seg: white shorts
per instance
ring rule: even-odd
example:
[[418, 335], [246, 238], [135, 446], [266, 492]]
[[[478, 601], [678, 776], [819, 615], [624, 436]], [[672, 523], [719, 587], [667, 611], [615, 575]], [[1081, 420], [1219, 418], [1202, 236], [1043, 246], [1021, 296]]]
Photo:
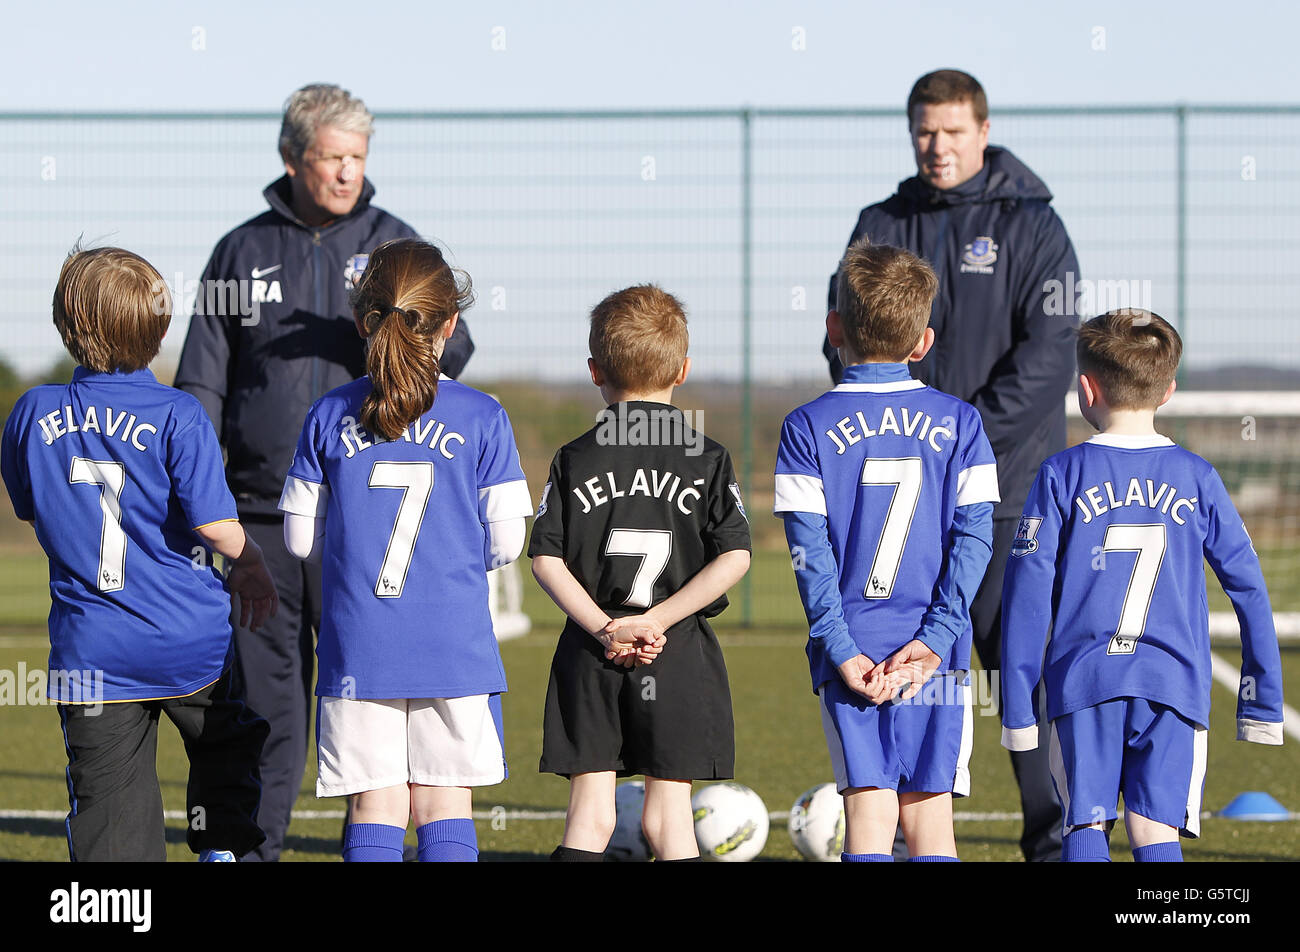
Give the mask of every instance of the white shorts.
[[317, 797], [334, 797], [409, 783], [433, 786], [480, 786], [500, 783], [507, 777], [502, 743], [500, 694], [443, 699], [373, 699], [319, 698], [317, 722], [318, 752]]

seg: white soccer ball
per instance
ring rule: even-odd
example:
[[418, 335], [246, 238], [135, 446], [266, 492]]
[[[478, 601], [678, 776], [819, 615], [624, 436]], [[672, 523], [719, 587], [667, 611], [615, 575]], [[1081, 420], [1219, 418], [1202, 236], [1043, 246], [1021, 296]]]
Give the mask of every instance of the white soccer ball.
[[845, 818], [843, 798], [837, 791], [834, 783], [823, 783], [804, 792], [795, 802], [790, 810], [789, 833], [794, 846], [804, 859], [816, 862], [840, 862], [844, 846]]
[[606, 857], [614, 861], [633, 862], [644, 862], [650, 859], [650, 848], [642, 830], [641, 822], [645, 796], [645, 790], [643, 781], [631, 781], [617, 785], [615, 797], [616, 813], [616, 826], [606, 850]]
[[692, 798], [696, 836], [700, 854], [704, 860], [728, 862], [747, 862], [757, 857], [765, 845], [769, 829], [768, 811], [762, 800], [754, 791], [739, 783], [723, 782], [701, 787]]

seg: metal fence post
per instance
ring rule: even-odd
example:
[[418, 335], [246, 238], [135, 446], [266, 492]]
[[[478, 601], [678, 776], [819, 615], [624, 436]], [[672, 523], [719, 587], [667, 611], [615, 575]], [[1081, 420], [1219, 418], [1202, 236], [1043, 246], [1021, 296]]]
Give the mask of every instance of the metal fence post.
[[[1176, 273], [1177, 329], [1183, 341], [1183, 351], [1187, 350], [1188, 321], [1186, 311], [1186, 297], [1187, 211], [1187, 188], [1188, 184], [1186, 123], [1188, 110], [1185, 104], [1180, 104], [1175, 107], [1176, 125], [1177, 175], [1176, 251]], [[1176, 375], [1177, 382], [1181, 385], [1185, 382], [1185, 362], [1180, 362]]]
[[[744, 493], [753, 493], [753, 455], [751, 390], [752, 326], [752, 215], [753, 209], [752, 176], [752, 109], [746, 106], [740, 113], [742, 140], [742, 244], [741, 252], [742, 312], [742, 401], [741, 416], [742, 438], [742, 485]], [[746, 628], [753, 625], [753, 568], [744, 577], [742, 584], [742, 623]]]

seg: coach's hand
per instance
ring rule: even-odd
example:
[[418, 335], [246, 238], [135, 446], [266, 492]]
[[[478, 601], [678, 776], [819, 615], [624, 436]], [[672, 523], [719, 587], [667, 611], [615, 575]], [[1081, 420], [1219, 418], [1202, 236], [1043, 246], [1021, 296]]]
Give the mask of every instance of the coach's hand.
[[906, 686], [900, 696], [900, 700], [907, 700], [916, 695], [941, 664], [942, 659], [921, 641], [914, 639], [897, 651], [883, 666], [885, 675], [891, 679], [891, 691], [901, 684]]
[[265, 564], [260, 550], [249, 537], [244, 552], [235, 561], [227, 580], [227, 585], [232, 596], [239, 596], [241, 627], [257, 630], [263, 625], [268, 617], [275, 614], [278, 608], [278, 597], [274, 582]]

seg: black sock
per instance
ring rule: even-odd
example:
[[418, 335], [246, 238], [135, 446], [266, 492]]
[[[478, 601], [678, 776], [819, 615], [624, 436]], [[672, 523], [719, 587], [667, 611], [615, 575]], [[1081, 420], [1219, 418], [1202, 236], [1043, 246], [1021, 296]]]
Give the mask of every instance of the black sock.
[[698, 856], [680, 858], [671, 860], [660, 860], [656, 858], [656, 862], [702, 862], [702, 857]]
[[559, 845], [550, 856], [550, 861], [557, 862], [604, 862], [604, 852], [587, 851]]

